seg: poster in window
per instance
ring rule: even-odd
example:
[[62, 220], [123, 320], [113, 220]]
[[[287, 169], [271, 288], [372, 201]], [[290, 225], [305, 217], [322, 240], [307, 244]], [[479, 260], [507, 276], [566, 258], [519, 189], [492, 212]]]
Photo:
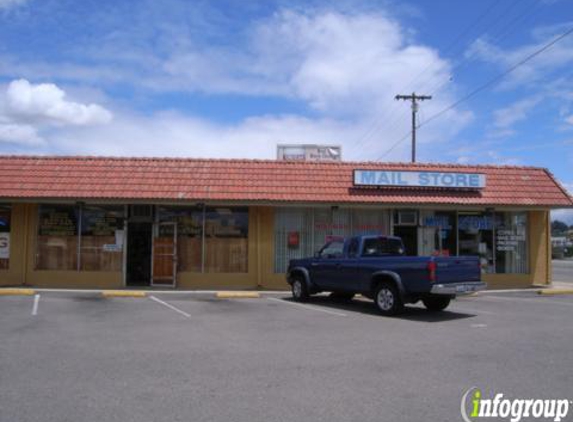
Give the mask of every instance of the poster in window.
[[297, 231], [292, 231], [288, 233], [288, 246], [289, 248], [294, 249], [298, 248], [300, 243], [300, 233]]
[[9, 259], [10, 251], [10, 234], [8, 233], [0, 233], [0, 259]]

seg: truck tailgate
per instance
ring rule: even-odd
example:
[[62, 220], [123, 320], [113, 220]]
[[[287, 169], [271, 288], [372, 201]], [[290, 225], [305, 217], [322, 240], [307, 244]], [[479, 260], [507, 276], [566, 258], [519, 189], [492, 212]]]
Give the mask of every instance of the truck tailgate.
[[481, 271], [479, 259], [477, 256], [462, 256], [458, 257], [435, 257], [436, 269], [436, 282], [444, 284], [447, 283], [451, 283], [479, 281], [481, 280]]

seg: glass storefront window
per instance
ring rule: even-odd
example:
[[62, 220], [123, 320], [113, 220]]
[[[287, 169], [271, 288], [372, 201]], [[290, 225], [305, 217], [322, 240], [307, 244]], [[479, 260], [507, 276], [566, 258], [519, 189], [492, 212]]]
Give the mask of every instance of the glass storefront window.
[[506, 213], [498, 214], [496, 220], [495, 240], [496, 246], [496, 273], [518, 273], [523, 274], [528, 273], [527, 234], [527, 213], [523, 212], [508, 212]]
[[312, 256], [314, 252], [313, 231], [313, 210], [305, 208], [275, 208], [275, 260], [274, 264], [275, 272], [280, 273], [285, 272], [289, 261], [292, 259], [299, 259], [308, 256]]
[[354, 209], [351, 214], [352, 224], [351, 234], [354, 236], [361, 235], [368, 235], [385, 234], [389, 233], [390, 219], [388, 212], [374, 209]]
[[124, 227], [125, 210], [123, 206], [96, 206], [91, 205], [82, 207], [81, 212], [80, 266], [80, 270], [85, 271], [122, 271], [123, 255]]
[[177, 222], [177, 253], [178, 257], [177, 266], [177, 271], [188, 272], [201, 272], [202, 268], [202, 242], [203, 220], [203, 211], [202, 207], [191, 207], [174, 206], [170, 207], [158, 207], [158, 217], [160, 222]]
[[457, 253], [457, 219], [456, 212], [444, 211], [437, 211], [431, 212], [425, 211], [421, 219], [422, 241], [422, 249], [420, 252], [421, 255], [446, 256], [455, 256]]
[[389, 228], [389, 215], [387, 211], [370, 209], [322, 208], [285, 208], [275, 208], [275, 252], [274, 267], [276, 274], [285, 272], [291, 259], [297, 259], [311, 256], [328, 242], [353, 235], [374, 234], [388, 234]]
[[481, 263], [482, 271], [486, 273], [491, 273], [495, 272], [495, 259], [493, 245], [493, 215], [479, 212], [460, 212], [458, 216], [459, 242], [459, 256], [468, 255], [479, 256]]
[[10, 248], [10, 240], [11, 218], [11, 207], [6, 205], [0, 205], [0, 270], [5, 270], [9, 268]]
[[227, 273], [244, 273], [248, 271], [248, 208], [228, 207], [222, 207], [212, 208], [208, 207], [205, 211], [205, 219], [204, 223], [205, 227], [204, 240], [205, 255], [204, 272]]
[[40, 205], [39, 212], [39, 219], [37, 245], [36, 265], [36, 269], [43, 270], [77, 270], [78, 246], [78, 208], [72, 205]]

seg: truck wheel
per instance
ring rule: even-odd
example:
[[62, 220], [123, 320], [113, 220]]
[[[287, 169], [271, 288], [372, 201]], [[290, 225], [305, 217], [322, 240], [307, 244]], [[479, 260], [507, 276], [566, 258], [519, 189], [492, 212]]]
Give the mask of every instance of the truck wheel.
[[451, 300], [450, 297], [429, 297], [422, 300], [424, 305], [428, 311], [432, 311], [435, 312], [444, 310], [449, 305]]
[[336, 301], [344, 302], [352, 300], [355, 295], [354, 293], [338, 292], [333, 292], [328, 296], [332, 299]]
[[377, 288], [374, 296], [374, 300], [377, 307], [380, 312], [384, 315], [390, 316], [391, 315], [395, 315], [399, 313], [403, 310], [403, 305], [402, 300], [398, 291], [396, 287], [391, 283], [381, 283]]
[[292, 282], [291, 286], [292, 294], [293, 299], [297, 301], [302, 302], [307, 301], [309, 297], [309, 294], [307, 286], [304, 280], [300, 277], [295, 277]]

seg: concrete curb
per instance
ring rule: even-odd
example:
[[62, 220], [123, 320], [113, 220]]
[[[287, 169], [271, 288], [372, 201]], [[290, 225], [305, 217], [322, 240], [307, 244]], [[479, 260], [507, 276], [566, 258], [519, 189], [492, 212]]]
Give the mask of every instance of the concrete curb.
[[555, 289], [545, 289], [538, 291], [539, 296], [540, 295], [566, 295], [573, 294], [573, 288], [557, 288]]
[[6, 289], [0, 289], [0, 296], [17, 296], [21, 295], [26, 296], [30, 296], [35, 294], [35, 290], [34, 289], [14, 288], [8, 288]]
[[[91, 289], [73, 289], [41, 288], [36, 288], [35, 292], [58, 293], [102, 293], [112, 291], [127, 292], [140, 291], [149, 294], [187, 295], [211, 295], [219, 293], [224, 291], [218, 290], [141, 290], [113, 290]], [[290, 290], [259, 290], [261, 291], [248, 290], [239, 292], [254, 293], [262, 295], [290, 294]]]
[[145, 298], [147, 295], [147, 293], [142, 291], [102, 291], [101, 293], [103, 297], [107, 298], [118, 297], [141, 298]]
[[494, 290], [496, 289], [488, 290], [484, 290], [477, 292], [477, 295], [488, 295], [502, 293], [520, 293], [535, 292], [539, 292], [540, 290], [544, 290], [547, 288], [523, 288], [519, 289], [502, 289]]
[[244, 291], [220, 291], [222, 292], [217, 292], [215, 296], [218, 298], [222, 299], [231, 298], [260, 298], [260, 294], [258, 292]]

